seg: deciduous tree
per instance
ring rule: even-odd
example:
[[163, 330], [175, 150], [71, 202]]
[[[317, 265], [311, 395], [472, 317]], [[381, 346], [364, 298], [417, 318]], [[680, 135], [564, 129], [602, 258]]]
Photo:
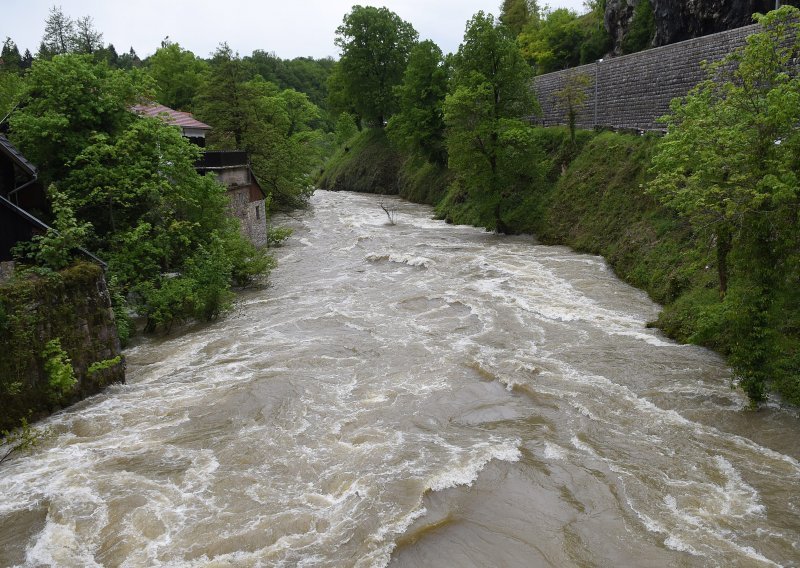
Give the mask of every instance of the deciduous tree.
[[[709, 326], [726, 328], [732, 362], [752, 400], [762, 400], [768, 381], [789, 381], [785, 372], [771, 367], [770, 350], [778, 347], [771, 330], [779, 329], [780, 311], [774, 303], [774, 291], [797, 281], [800, 244], [797, 229], [800, 206], [800, 131], [800, 79], [794, 62], [800, 54], [800, 12], [788, 6], [759, 18], [764, 30], [749, 37], [744, 48], [708, 68], [708, 79], [693, 89], [687, 97], [673, 101], [671, 115], [666, 118], [669, 130], [653, 157], [654, 178], [648, 190], [691, 222], [696, 234], [716, 248], [716, 264], [721, 302], [701, 319]], [[794, 375], [795, 392], [800, 395], [800, 385]]]
[[505, 27], [496, 25], [493, 15], [479, 12], [468, 22], [463, 42], [453, 60], [453, 73], [450, 89], [444, 107], [450, 168], [455, 172], [482, 210], [483, 222], [500, 231], [505, 231], [501, 213], [503, 194], [508, 191], [521, 157], [536, 151], [531, 145], [528, 127], [522, 120], [536, 109], [530, 87], [531, 69], [523, 59], [512, 37]]
[[340, 69], [342, 81], [346, 94], [353, 102], [359, 116], [373, 126], [382, 127], [396, 108], [396, 97], [392, 89], [401, 82], [410, 51], [417, 41], [418, 35], [414, 27], [386, 8], [364, 7], [357, 5], [344, 18], [342, 25], [337, 28], [335, 43], [341, 50]]
[[208, 71], [208, 65], [190, 51], [182, 49], [177, 43], [168, 43], [157, 50], [147, 61], [147, 71], [156, 80], [156, 100], [163, 105], [179, 110], [191, 111], [194, 99], [200, 91], [206, 79]]
[[444, 140], [445, 129], [443, 107], [444, 100], [447, 93], [448, 74], [443, 55], [439, 47], [428, 39], [418, 44], [412, 49], [402, 83], [395, 89], [399, 102], [399, 112], [389, 120], [388, 133], [392, 140], [401, 147], [430, 161], [444, 165], [448, 161]]

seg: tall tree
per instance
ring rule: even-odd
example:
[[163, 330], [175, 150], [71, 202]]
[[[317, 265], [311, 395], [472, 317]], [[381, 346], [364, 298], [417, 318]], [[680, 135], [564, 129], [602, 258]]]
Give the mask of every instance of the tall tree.
[[[774, 303], [774, 290], [789, 287], [792, 298], [799, 277], [800, 239], [797, 229], [800, 209], [800, 133], [800, 79], [794, 63], [800, 55], [800, 10], [787, 6], [758, 18], [764, 30], [748, 37], [746, 47], [707, 69], [710, 77], [692, 90], [687, 97], [673, 101], [668, 133], [658, 146], [653, 159], [654, 178], [648, 190], [690, 220], [696, 234], [715, 248], [720, 301], [702, 320], [706, 325], [726, 329], [733, 368], [742, 378], [744, 388], [754, 401], [763, 399], [768, 381], [790, 381], [785, 370], [773, 368], [770, 350], [778, 348], [770, 330], [780, 329], [781, 308]], [[800, 389], [794, 373], [795, 396], [800, 398]]]
[[370, 124], [382, 128], [386, 121], [396, 108], [396, 97], [392, 89], [401, 82], [410, 51], [419, 37], [414, 27], [386, 8], [364, 7], [357, 5], [343, 18], [343, 24], [337, 28], [335, 43], [341, 50], [340, 66], [341, 78], [347, 97], [351, 99], [359, 116]]
[[43, 181], [48, 184], [66, 177], [72, 161], [88, 143], [90, 138], [99, 134], [114, 134], [134, 120], [127, 108], [148, 91], [132, 77], [120, 71], [112, 71], [107, 66], [95, 65], [92, 56], [71, 54], [67, 57], [37, 61], [30, 71], [26, 106], [10, 118], [11, 130], [15, 142], [28, 158], [40, 168]]
[[526, 26], [528, 26], [532, 21], [538, 22], [540, 16], [540, 12], [537, 0], [503, 0], [499, 19], [501, 23], [507, 27], [514, 37], [518, 36]]
[[463, 42], [453, 60], [453, 74], [444, 107], [450, 167], [481, 209], [482, 220], [489, 226], [501, 231], [505, 230], [501, 211], [503, 198], [521, 163], [535, 150], [531, 147], [530, 128], [521, 120], [535, 109], [535, 104], [530, 88], [531, 69], [523, 59], [513, 38], [505, 27], [496, 25], [494, 16], [480, 11], [468, 23]]
[[33, 61], [33, 57], [30, 51], [27, 48], [21, 59], [20, 64], [20, 68], [23, 70], [31, 68]]
[[420, 155], [430, 161], [444, 165], [447, 160], [444, 138], [445, 126], [444, 122], [443, 105], [447, 92], [448, 74], [443, 55], [440, 48], [429, 39], [418, 44], [412, 49], [402, 83], [395, 89], [399, 102], [399, 112], [390, 118], [387, 130], [389, 135], [394, 142], [412, 152]]
[[238, 148], [249, 152], [254, 173], [261, 184], [271, 195], [273, 203], [295, 207], [303, 205], [309, 194], [310, 183], [309, 176], [317, 161], [317, 134], [313, 129], [313, 123], [319, 119], [319, 109], [309, 101], [307, 96], [291, 89], [282, 90], [276, 85], [258, 76], [248, 81], [248, 66], [223, 43], [214, 55], [208, 80], [197, 100], [197, 116], [213, 127], [209, 140], [211, 147], [222, 149]]
[[230, 47], [227, 43], [221, 43], [211, 58], [209, 76], [198, 97], [197, 104], [197, 113], [199, 117], [214, 126], [211, 142], [219, 144], [224, 141], [240, 149], [245, 149], [245, 134], [248, 129], [253, 97], [245, 85], [249, 75], [245, 62]]
[[556, 103], [557, 107], [564, 113], [570, 133], [571, 144], [575, 144], [576, 136], [576, 123], [578, 114], [585, 108], [588, 97], [588, 89], [593, 84], [593, 79], [585, 73], [572, 72], [567, 78], [562, 88], [555, 93]]
[[16, 43], [9, 37], [7, 37], [3, 44], [2, 51], [0, 51], [0, 71], [4, 71], [19, 72], [21, 69], [21, 57]]
[[157, 50], [147, 61], [147, 69], [150, 75], [155, 79], [157, 86], [157, 101], [171, 108], [188, 111], [192, 110], [192, 104], [195, 97], [199, 92], [205, 80], [209, 65], [189, 51], [183, 49], [176, 43], [168, 43]]
[[94, 27], [93, 19], [87, 15], [75, 21], [75, 30], [73, 42], [75, 52], [83, 54], [93, 54], [102, 48], [103, 44], [102, 40], [103, 34], [97, 31]]
[[53, 6], [50, 11], [45, 23], [45, 29], [40, 50], [40, 57], [47, 58], [57, 55], [72, 52], [75, 46], [75, 22], [62, 11], [61, 7]]

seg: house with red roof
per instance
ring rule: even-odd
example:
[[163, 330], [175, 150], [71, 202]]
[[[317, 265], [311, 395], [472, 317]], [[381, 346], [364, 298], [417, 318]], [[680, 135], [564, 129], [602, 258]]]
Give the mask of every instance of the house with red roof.
[[[253, 173], [247, 152], [239, 150], [224, 150], [222, 151], [204, 151], [196, 166], [197, 171], [202, 175], [213, 174], [226, 187], [232, 214], [240, 220], [242, 234], [256, 246], [265, 246], [267, 242], [266, 194]], [[180, 128], [182, 135], [201, 148], [205, 148], [205, 137], [212, 127], [195, 119], [191, 113], [178, 111], [157, 103], [135, 105], [132, 110], [140, 115], [159, 118], [168, 124]]]

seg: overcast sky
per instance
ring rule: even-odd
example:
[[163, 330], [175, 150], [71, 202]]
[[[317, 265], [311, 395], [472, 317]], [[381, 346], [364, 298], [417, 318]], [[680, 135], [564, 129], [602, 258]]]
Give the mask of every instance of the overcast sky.
[[[445, 53], [456, 51], [462, 38], [466, 22], [479, 9], [498, 15], [502, 0], [387, 0], [372, 2], [363, 0], [148, 0], [0, 0], [0, 41], [10, 36], [17, 44], [22, 54], [27, 47], [35, 55], [42, 37], [45, 20], [51, 7], [59, 4], [65, 14], [75, 19], [88, 15], [94, 19], [96, 29], [102, 33], [104, 42], [113, 44], [119, 54], [133, 47], [141, 58], [153, 53], [166, 36], [201, 57], [206, 57], [224, 40], [244, 57], [256, 49], [275, 52], [279, 57], [287, 59], [302, 56], [338, 58], [338, 52], [333, 43], [336, 28], [354, 4], [385, 6], [413, 25], [423, 39], [432, 39]], [[581, 13], [585, 11], [582, 0], [551, 0], [547, 3], [552, 8], [566, 7]]]

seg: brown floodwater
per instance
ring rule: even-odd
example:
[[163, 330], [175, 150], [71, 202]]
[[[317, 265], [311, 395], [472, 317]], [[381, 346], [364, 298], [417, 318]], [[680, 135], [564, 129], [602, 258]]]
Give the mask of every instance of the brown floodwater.
[[383, 197], [396, 211], [396, 225], [389, 225], [377, 196], [316, 192], [310, 209], [284, 221], [296, 230], [286, 246], [276, 251], [279, 262], [268, 289], [244, 292], [228, 317], [172, 337], [146, 340], [128, 350], [128, 380], [45, 421], [55, 434], [33, 453], [0, 465], [0, 566], [425, 567], [585, 567], [598, 566], [739, 567], [800, 566], [800, 418], [776, 402], [752, 413], [721, 358], [704, 349], [676, 344], [645, 325], [660, 309], [644, 294], [617, 280], [601, 258], [536, 244], [532, 237], [507, 237], [431, 220], [431, 209]]

